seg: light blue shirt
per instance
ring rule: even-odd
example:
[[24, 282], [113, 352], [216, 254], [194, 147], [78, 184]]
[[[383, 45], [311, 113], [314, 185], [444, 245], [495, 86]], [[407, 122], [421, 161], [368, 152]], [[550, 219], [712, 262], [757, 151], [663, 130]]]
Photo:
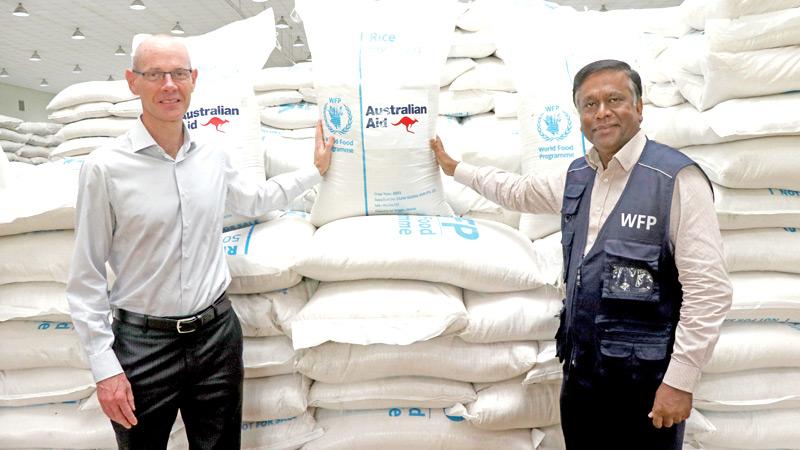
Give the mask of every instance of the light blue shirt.
[[[100, 381], [123, 371], [111, 347], [114, 339], [110, 324], [111, 306], [154, 316], [176, 316], [192, 314], [207, 307], [224, 292], [231, 280], [221, 243], [224, 209], [242, 216], [257, 217], [286, 206], [297, 196], [321, 180], [319, 172], [312, 167], [258, 182], [250, 180], [233, 168], [230, 156], [223, 148], [193, 142], [184, 128], [184, 141], [174, 160], [161, 149], [139, 119], [132, 129], [109, 145], [94, 151], [87, 159], [80, 172], [75, 235], [76, 239], [67, 288], [67, 295], [73, 322], [87, 353], [95, 380]], [[106, 261], [116, 276], [111, 292], [107, 293]]]

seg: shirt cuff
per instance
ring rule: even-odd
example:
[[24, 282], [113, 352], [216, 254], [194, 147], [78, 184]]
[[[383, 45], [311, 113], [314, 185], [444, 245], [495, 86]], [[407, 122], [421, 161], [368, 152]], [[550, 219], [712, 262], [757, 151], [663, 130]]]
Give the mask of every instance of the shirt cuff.
[[123, 372], [123, 370], [112, 348], [95, 355], [89, 356], [89, 361], [91, 369], [95, 382], [98, 382]]
[[693, 392], [701, 376], [701, 370], [694, 366], [690, 365], [671, 359], [668, 367], [662, 382], [674, 388], [690, 393]]
[[474, 178], [477, 167], [462, 161], [457, 164], [454, 173], [454, 180], [461, 184], [467, 186], [471, 186], [472, 182]]

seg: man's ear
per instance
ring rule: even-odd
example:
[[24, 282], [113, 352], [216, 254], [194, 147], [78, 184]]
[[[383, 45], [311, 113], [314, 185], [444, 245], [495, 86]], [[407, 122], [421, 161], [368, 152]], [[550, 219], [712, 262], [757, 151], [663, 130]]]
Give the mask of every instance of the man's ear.
[[131, 92], [136, 95], [140, 94], [136, 91], [138, 90], [136, 86], [135, 79], [136, 81], [136, 74], [133, 73], [131, 69], [126, 69], [125, 73], [125, 77]]

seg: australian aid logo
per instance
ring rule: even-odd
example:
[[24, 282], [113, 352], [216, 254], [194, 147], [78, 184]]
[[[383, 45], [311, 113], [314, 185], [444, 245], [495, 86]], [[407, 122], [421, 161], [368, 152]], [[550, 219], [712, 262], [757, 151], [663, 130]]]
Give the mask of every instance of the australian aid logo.
[[368, 105], [365, 111], [365, 129], [374, 129], [395, 127], [402, 132], [415, 134], [415, 125], [425, 119], [428, 111], [427, 106], [411, 103], [403, 105]]
[[[187, 111], [183, 118], [186, 124], [188, 129], [193, 130], [198, 129], [198, 126], [205, 127], [211, 130], [215, 130], [221, 133], [225, 132], [230, 121], [229, 119], [234, 119], [240, 115], [239, 108], [231, 107], [227, 107], [223, 105], [220, 105], [210, 108], [201, 107]], [[226, 115], [228, 118], [224, 118]]]

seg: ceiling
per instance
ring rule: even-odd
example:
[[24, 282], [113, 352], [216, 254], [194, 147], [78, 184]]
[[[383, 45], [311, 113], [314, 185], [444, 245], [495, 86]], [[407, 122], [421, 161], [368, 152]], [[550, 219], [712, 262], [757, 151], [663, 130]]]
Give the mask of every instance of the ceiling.
[[[94, 80], [105, 80], [111, 75], [118, 80], [129, 65], [131, 40], [136, 33], [168, 33], [178, 21], [188, 36], [206, 33], [228, 23], [255, 15], [267, 8], [272, 7], [277, 21], [283, 15], [291, 28], [279, 31], [278, 38], [280, 49], [276, 49], [267, 62], [268, 66], [286, 65], [309, 58], [308, 48], [291, 46], [298, 35], [306, 42], [303, 26], [291, 18], [295, 0], [269, 0], [263, 3], [250, 0], [141, 0], [148, 8], [136, 11], [129, 8], [132, 0], [0, 0], [0, 30], [4, 31], [0, 48], [0, 69], [5, 68], [11, 77], [0, 78], [0, 82], [55, 94], [73, 83]], [[602, 4], [608, 9], [664, 7], [680, 4], [682, 0], [557, 0], [558, 3], [582, 9], [599, 9]], [[29, 13], [29, 17], [18, 17], [11, 14], [20, 1]], [[83, 40], [70, 39], [77, 27], [87, 37]], [[43, 60], [36, 62], [28, 60], [35, 50]], [[121, 45], [127, 55], [115, 56], [113, 52]], [[83, 70], [79, 73], [72, 72], [77, 63]], [[45, 87], [39, 86], [43, 78], [50, 84]]]
[[[307, 47], [293, 47], [292, 43], [298, 35], [305, 41], [302, 23], [295, 22], [290, 16], [294, 6], [294, 0], [269, 0], [261, 4], [250, 0], [141, 0], [148, 7], [142, 11], [129, 9], [132, 0], [0, 0], [0, 30], [4, 31], [0, 48], [0, 69], [5, 68], [11, 77], [0, 78], [0, 82], [52, 93], [56, 93], [74, 83], [93, 80], [106, 80], [110, 74], [116, 79], [122, 78], [124, 70], [129, 67], [132, 36], [138, 33], [169, 33], [177, 21], [185, 31], [184, 36], [202, 34], [234, 21], [253, 16], [267, 8], [273, 8], [277, 20], [283, 15], [291, 28], [279, 32], [278, 37], [282, 50], [276, 50], [270, 57], [267, 65], [290, 65], [292, 59], [296, 61], [308, 59]], [[11, 14], [20, 1], [30, 15], [26, 17], [18, 17]], [[70, 38], [76, 27], [87, 37], [83, 41]], [[28, 60], [36, 50], [43, 60], [36, 62]], [[115, 56], [115, 51], [121, 44], [126, 56]], [[82, 70], [79, 74], [71, 72], [77, 63]], [[49, 84], [46, 88], [39, 85], [44, 77]]]

